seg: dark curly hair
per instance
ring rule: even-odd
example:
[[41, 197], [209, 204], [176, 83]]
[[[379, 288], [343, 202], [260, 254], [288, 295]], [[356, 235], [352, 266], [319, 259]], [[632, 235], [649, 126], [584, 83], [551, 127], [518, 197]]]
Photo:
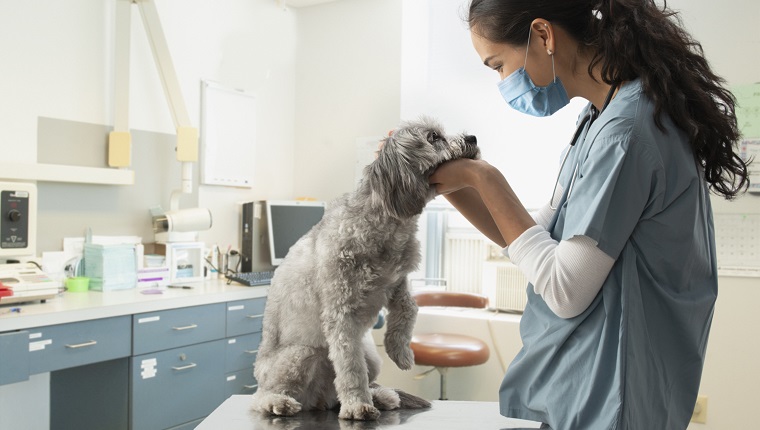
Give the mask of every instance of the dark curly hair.
[[704, 169], [705, 179], [712, 191], [730, 200], [749, 187], [748, 165], [735, 151], [741, 135], [735, 114], [735, 97], [725, 86], [725, 80], [713, 73], [708, 62], [704, 57], [701, 44], [694, 40], [683, 27], [677, 13], [668, 8], [666, 1], [660, 9], [653, 0], [471, 0], [467, 19], [469, 28], [492, 42], [519, 45], [525, 44], [530, 23], [537, 18], [542, 18], [562, 27], [580, 43], [581, 49], [594, 55], [587, 71], [593, 77], [592, 71], [599, 67], [602, 81], [610, 85], [637, 78], [641, 79], [643, 90], [655, 103], [655, 123], [663, 131], [662, 115], [667, 114], [677, 126], [687, 133], [696, 158]]

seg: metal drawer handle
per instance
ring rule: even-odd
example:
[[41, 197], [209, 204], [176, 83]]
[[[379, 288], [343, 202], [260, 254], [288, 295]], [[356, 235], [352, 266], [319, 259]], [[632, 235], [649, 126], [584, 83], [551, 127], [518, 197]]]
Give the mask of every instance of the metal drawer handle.
[[263, 314], [260, 314], [256, 315], [250, 315], [246, 316], [246, 318], [251, 319], [260, 318], [264, 316]]
[[191, 325], [180, 327], [173, 327], [173, 330], [177, 330], [178, 331], [191, 329], [199, 327], [196, 325], [198, 324], [191, 324]]
[[74, 349], [79, 348], [96, 345], [98, 341], [92, 340], [87, 342], [79, 344], [72, 344], [74, 345], [69, 344], [65, 345], [67, 349], [68, 348]]
[[244, 388], [249, 389], [254, 389], [258, 387], [258, 385], [256, 384], [252, 385], [243, 385]]
[[250, 354], [255, 354], [259, 351], [257, 350], [244, 350], [245, 353]]
[[198, 365], [195, 363], [190, 363], [190, 364], [183, 366], [172, 366], [172, 369], [179, 371], [188, 369], [196, 367]]

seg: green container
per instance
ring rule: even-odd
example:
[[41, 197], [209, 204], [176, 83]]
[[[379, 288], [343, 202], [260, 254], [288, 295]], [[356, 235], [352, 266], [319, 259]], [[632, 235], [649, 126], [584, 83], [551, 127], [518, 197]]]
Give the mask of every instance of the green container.
[[74, 277], [66, 279], [66, 283], [66, 288], [68, 292], [87, 292], [89, 289], [89, 283], [90, 279], [87, 277]]

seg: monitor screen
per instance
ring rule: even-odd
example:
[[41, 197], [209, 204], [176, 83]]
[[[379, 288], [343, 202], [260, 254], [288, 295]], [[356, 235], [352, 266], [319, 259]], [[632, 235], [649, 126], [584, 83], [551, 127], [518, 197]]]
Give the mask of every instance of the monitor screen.
[[290, 248], [315, 225], [320, 221], [324, 213], [325, 207], [324, 202], [306, 201], [267, 201], [268, 234], [271, 262], [272, 265], [277, 266], [282, 263]]

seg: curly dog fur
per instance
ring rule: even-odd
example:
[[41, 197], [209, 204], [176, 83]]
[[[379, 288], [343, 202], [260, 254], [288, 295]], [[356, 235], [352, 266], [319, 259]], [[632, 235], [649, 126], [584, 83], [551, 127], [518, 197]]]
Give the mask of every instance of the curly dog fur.
[[419, 266], [420, 248], [416, 235], [418, 216], [436, 193], [428, 183], [429, 176], [440, 163], [457, 158], [479, 158], [475, 137], [462, 134], [447, 137], [439, 125], [431, 119], [423, 118], [418, 121], [405, 123], [385, 139], [376, 160], [365, 168], [363, 180], [353, 192], [344, 195], [329, 204], [322, 220], [292, 247], [272, 280], [263, 321], [263, 333], [254, 372], [259, 388], [253, 396], [253, 409], [267, 414], [291, 416], [302, 410], [331, 409], [340, 405], [339, 418], [371, 421], [380, 417], [379, 409], [387, 410], [402, 407], [428, 407], [427, 401], [402, 393], [373, 383], [379, 373], [381, 360], [369, 332], [383, 306], [388, 310], [385, 343], [387, 353], [400, 369], [410, 369], [415, 361], [409, 345], [418, 309], [408, 289], [407, 275]]

